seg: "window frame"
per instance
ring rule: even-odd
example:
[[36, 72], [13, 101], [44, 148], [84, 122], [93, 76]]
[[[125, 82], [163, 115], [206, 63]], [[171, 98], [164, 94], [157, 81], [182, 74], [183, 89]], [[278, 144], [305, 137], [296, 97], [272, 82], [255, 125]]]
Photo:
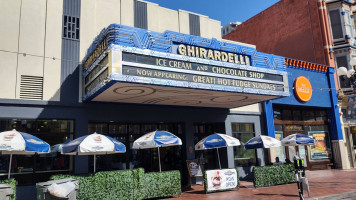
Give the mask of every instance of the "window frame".
[[[256, 127], [255, 123], [251, 122], [231, 122], [231, 131], [232, 137], [238, 138], [236, 136], [236, 134], [252, 134], [252, 136], [250, 139], [256, 136]], [[248, 164], [247, 166], [241, 165], [237, 165], [236, 162], [235, 158], [236, 156], [235, 154], [236, 148], [240, 148], [244, 145], [242, 141], [240, 139], [241, 145], [242, 146], [233, 147], [233, 162], [236, 168], [237, 167], [244, 167], [259, 166], [258, 158], [257, 149], [244, 150], [244, 148], [242, 148], [244, 153], [247, 151], [253, 151], [254, 153], [255, 164], [253, 165]], [[234, 124], [251, 124], [253, 128], [253, 130], [252, 132], [240, 131], [234, 131], [233, 128]], [[246, 141], [247, 142], [249, 139]]]
[[[328, 10], [328, 15], [330, 27], [331, 35], [332, 39], [334, 42], [343, 41], [345, 40], [345, 28], [344, 26], [345, 24], [343, 15], [340, 13], [342, 12], [341, 8], [336, 8]], [[334, 40], [333, 31], [331, 20], [331, 14], [329, 14], [333, 11], [337, 11], [336, 10], [338, 11], [340, 19], [340, 24], [342, 32], [342, 37], [338, 38], [335, 38]]]
[[[334, 58], [335, 62], [336, 69], [338, 69], [340, 67], [346, 67], [347, 70], [351, 69], [350, 68], [349, 61], [350, 63], [350, 57], [349, 53], [341, 53], [339, 54], [335, 54]], [[337, 59], [339, 57], [346, 57], [346, 60], [347, 66], [338, 66]], [[337, 77], [339, 86], [342, 89], [346, 89], [351, 88], [351, 86], [349, 87], [345, 86], [347, 87], [342, 87], [341, 84], [341, 80], [340, 80], [342, 76], [338, 76], [338, 79]]]
[[[80, 20], [81, 22], [80, 17], [73, 16], [67, 15], [63, 15], [62, 30], [62, 39], [74, 40], [75, 41], [80, 41]], [[71, 35], [71, 37], [68, 37], [68, 33], [72, 34], [74, 33], [76, 37], [74, 39]], [[72, 28], [73, 24], [75, 29], [76, 30], [72, 30], [73, 26]], [[68, 29], [69, 27], [70, 24], [71, 30]], [[69, 23], [69, 19], [70, 17], [71, 21]], [[74, 18], [74, 22], [73, 20]]]
[[[346, 35], [350, 36], [350, 40], [351, 38], [354, 39], [355, 37], [355, 31], [353, 23], [353, 19], [352, 19], [351, 15], [353, 15], [351, 10], [349, 9], [345, 9], [342, 11], [346, 14], [343, 15], [345, 31], [345, 35]], [[350, 20], [349, 21], [349, 23], [345, 23], [348, 21], [346, 19]], [[349, 32], [351, 33], [348, 33]]]

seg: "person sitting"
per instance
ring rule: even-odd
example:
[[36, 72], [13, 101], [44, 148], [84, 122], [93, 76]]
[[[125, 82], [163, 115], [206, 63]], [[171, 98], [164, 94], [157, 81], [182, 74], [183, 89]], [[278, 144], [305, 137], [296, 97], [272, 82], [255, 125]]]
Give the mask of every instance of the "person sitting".
[[292, 163], [287, 157], [285, 160], [285, 164], [292, 164]]
[[277, 157], [274, 159], [277, 161], [272, 164], [274, 165], [283, 165], [283, 161], [282, 163], [279, 159], [279, 157]]

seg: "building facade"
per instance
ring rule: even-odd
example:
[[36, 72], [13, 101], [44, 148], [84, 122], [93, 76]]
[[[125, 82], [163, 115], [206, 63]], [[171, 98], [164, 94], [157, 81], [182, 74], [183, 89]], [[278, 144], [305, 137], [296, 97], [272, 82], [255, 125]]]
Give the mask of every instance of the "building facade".
[[[18, 0], [12, 1], [0, 0], [1, 25], [0, 36], [0, 84], [0, 131], [15, 129], [33, 134], [53, 145], [94, 132], [105, 134], [117, 139], [127, 146], [126, 154], [102, 156], [98, 157], [97, 170], [115, 170], [142, 167], [147, 171], [158, 171], [157, 150], [131, 150], [132, 142], [145, 133], [158, 129], [167, 130], [182, 138], [183, 146], [161, 148], [162, 170], [181, 170], [183, 183], [189, 179], [185, 160], [198, 159], [204, 170], [218, 168], [216, 151], [195, 151], [194, 146], [199, 140], [215, 132], [225, 133], [246, 142], [254, 136], [263, 134], [272, 136], [280, 133], [277, 125], [290, 123], [285, 113], [300, 111], [302, 117], [296, 119], [294, 124], [303, 124], [303, 130], [312, 129], [311, 135], [325, 138], [325, 149], [318, 150], [319, 157], [307, 152], [315, 152], [316, 146], [305, 150], [306, 155], [311, 155], [310, 162], [315, 158], [323, 158], [316, 164], [325, 165], [340, 162], [335, 159], [337, 142], [341, 140], [338, 114], [336, 107], [334, 90], [317, 90], [321, 88], [334, 88], [332, 68], [307, 62], [289, 60], [284, 57], [260, 52], [252, 45], [221, 39], [221, 23], [206, 16], [181, 10], [175, 11], [148, 2], [132, 0], [92, 1], [68, 0]], [[51, 154], [38, 156], [14, 156], [12, 167], [13, 176], [19, 183], [19, 199], [30, 197], [34, 183], [47, 180], [51, 175], [59, 173], [88, 173], [92, 171], [92, 156], [63, 156], [59, 154], [57, 146], [53, 146]], [[266, 164], [272, 161], [268, 156], [273, 154], [261, 149], [245, 151], [243, 146], [219, 150], [222, 168], [239, 167], [240, 178], [251, 178], [252, 167]], [[302, 102], [294, 94], [293, 84], [300, 75], [309, 79], [314, 92], [308, 101]], [[6, 177], [8, 157], [1, 155], [2, 178]], [[290, 107], [290, 111], [283, 112], [282, 120], [278, 121], [278, 110]], [[323, 102], [318, 105], [318, 95], [325, 97]], [[314, 123], [309, 123], [312, 113], [314, 117]]]
[[[285, 56], [290, 58], [308, 61], [334, 67], [339, 67], [344, 66], [351, 70], [349, 62], [352, 57], [352, 49], [354, 38], [354, 26], [351, 1], [311, 1], [307, 0], [303, 1], [281, 0], [281, 1], [241, 24], [238, 29], [223, 38], [255, 44], [259, 51]], [[342, 167], [346, 169], [355, 166], [355, 156], [354, 152], [356, 139], [350, 132], [349, 125], [347, 125], [343, 137], [344, 144], [340, 146]], [[340, 107], [345, 124], [354, 124], [347, 113], [352, 116], [353, 109], [349, 101], [347, 96], [339, 95], [340, 99]], [[336, 84], [335, 89], [339, 91], [350, 92], [350, 84], [346, 77], [340, 77], [334, 74]], [[283, 17], [283, 21], [279, 20]], [[340, 85], [341, 90], [338, 90]]]
[[231, 32], [237, 28], [239, 24], [240, 26], [241, 22], [232, 22], [230, 23], [229, 23], [225, 25], [221, 28], [221, 32], [222, 36], [223, 37]]

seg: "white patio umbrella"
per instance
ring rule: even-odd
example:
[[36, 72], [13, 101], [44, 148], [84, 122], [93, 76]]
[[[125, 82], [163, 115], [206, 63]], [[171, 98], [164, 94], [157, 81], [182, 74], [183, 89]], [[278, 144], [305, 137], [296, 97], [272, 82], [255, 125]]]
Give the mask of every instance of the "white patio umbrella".
[[181, 145], [182, 145], [182, 142], [180, 138], [173, 134], [167, 131], [157, 130], [156, 131], [150, 132], [142, 136], [136, 140], [135, 140], [133, 144], [132, 149], [141, 149], [154, 148], [158, 148], [159, 169], [161, 173], [160, 151], [159, 148], [162, 147]]
[[314, 145], [315, 143], [315, 139], [309, 136], [304, 134], [297, 133], [288, 136], [282, 139], [281, 142], [283, 146], [290, 146], [307, 145]]
[[221, 166], [218, 148], [224, 147], [235, 146], [241, 145], [240, 141], [237, 139], [231, 136], [224, 134], [215, 133], [213, 134], [208, 136], [204, 138], [195, 145], [195, 150], [199, 150], [210, 149], [216, 148], [218, 157], [219, 165], [219, 166], [221, 170]]
[[92, 134], [83, 136], [76, 139], [67, 143], [62, 145], [61, 153], [67, 155], [94, 155], [94, 172], [96, 172], [96, 155], [102, 155], [118, 153], [125, 153], [126, 149], [125, 145], [113, 138], [101, 134], [95, 133]]
[[14, 129], [10, 131], [1, 132], [0, 135], [0, 151], [4, 154], [10, 154], [9, 168], [8, 175], [8, 180], [10, 177], [11, 171], [12, 155], [27, 155], [42, 154], [49, 153], [50, 151], [50, 145], [44, 141], [34, 136], [27, 133], [19, 132]]
[[261, 135], [257, 136], [252, 138], [244, 144], [244, 146], [246, 150], [248, 149], [265, 148], [280, 147], [281, 145], [281, 141], [278, 140], [269, 136]]

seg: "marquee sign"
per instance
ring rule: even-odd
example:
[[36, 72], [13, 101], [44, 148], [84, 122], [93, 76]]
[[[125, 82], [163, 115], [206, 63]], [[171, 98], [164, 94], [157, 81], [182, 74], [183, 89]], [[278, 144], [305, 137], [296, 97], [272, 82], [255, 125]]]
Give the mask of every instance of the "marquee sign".
[[249, 56], [234, 53], [226, 52], [199, 47], [181, 44], [178, 46], [178, 50], [177, 52], [181, 55], [196, 57], [201, 58], [210, 59], [220, 61], [228, 62], [245, 65], [250, 65], [250, 60]]
[[[92, 51], [83, 61], [83, 101], [102, 101], [132, 103], [214, 107], [231, 108], [263, 101], [289, 95], [287, 76], [286, 70], [259, 67], [253, 56], [247, 53], [231, 52], [210, 47], [200, 47], [196, 45], [183, 44], [184, 41], [171, 43], [165, 50], [154, 48], [147, 49], [139, 46], [123, 45], [122, 39], [113, 40], [113, 36], [120, 37], [120, 29], [113, 35], [109, 31], [97, 37], [101, 40], [94, 43], [98, 44], [91, 47]], [[189, 36], [179, 33], [174, 33], [180, 35]]]

